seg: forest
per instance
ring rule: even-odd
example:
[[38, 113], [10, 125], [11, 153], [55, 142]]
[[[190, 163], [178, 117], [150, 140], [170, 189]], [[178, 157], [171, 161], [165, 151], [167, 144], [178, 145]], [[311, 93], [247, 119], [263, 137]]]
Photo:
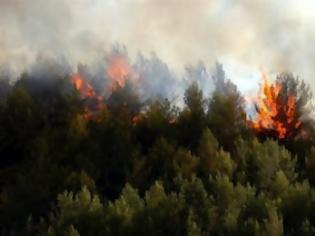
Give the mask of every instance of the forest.
[[[204, 91], [198, 79], [192, 80], [185, 88], [180, 106], [163, 95], [143, 98], [143, 91], [136, 88], [141, 81], [133, 70], [124, 67], [122, 62], [116, 57], [114, 66], [107, 69], [108, 81], [103, 84], [105, 91], [100, 91], [100, 80], [90, 78], [82, 67], [77, 73], [66, 73], [62, 76], [47, 76], [43, 78], [25, 72], [14, 82], [4, 76], [0, 79], [0, 235], [63, 235], [67, 236], [90, 235], [268, 235], [315, 235], [315, 134], [313, 100], [310, 86], [301, 79], [290, 73], [280, 73], [272, 80], [263, 75], [261, 86], [254, 103], [255, 111], [252, 115], [245, 107], [246, 100], [235, 85], [225, 76], [222, 66], [216, 65], [219, 72], [214, 75], [211, 82], [214, 88], [211, 94]], [[165, 84], [165, 92], [170, 85]]]

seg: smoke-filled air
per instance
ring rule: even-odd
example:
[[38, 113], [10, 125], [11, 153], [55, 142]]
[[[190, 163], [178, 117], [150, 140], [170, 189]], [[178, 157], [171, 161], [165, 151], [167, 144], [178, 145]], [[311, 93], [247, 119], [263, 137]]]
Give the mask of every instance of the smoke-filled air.
[[49, 0], [0, 0], [0, 235], [63, 235], [67, 236], [100, 235], [181, 235], [197, 236], [208, 235], [315, 235], [315, 90], [315, 2], [311, 0]]

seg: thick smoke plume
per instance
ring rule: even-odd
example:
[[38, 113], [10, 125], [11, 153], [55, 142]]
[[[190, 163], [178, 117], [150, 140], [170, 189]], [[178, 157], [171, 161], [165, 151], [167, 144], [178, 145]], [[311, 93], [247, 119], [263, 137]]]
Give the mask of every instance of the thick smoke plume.
[[259, 1], [241, 0], [198, 0], [194, 1], [186, 0], [152, 0], [144, 1], [112, 0], [104, 1], [98, 0], [56, 1], [36, 0], [0, 0], [0, 62], [2, 69], [15, 76], [19, 75], [23, 71], [29, 69], [39, 55], [63, 57], [68, 63], [70, 68], [75, 69], [78, 63], [86, 64], [97, 61], [103, 56], [103, 52], [110, 50], [112, 42], [118, 42], [127, 46], [131, 57], [134, 61], [139, 51], [148, 56], [152, 50], [176, 73], [182, 73], [186, 65], [194, 64], [200, 60], [205, 61], [207, 66], [212, 65], [217, 59], [226, 65], [228, 76], [235, 80], [246, 79], [241, 84], [257, 84], [258, 67], [262, 66], [272, 73], [284, 71], [292, 71], [312, 83], [315, 54], [313, 44], [315, 36], [314, 24], [315, 20], [314, 14], [315, 4], [309, 0], [296, 1], [292, 0], [287, 1], [257, 0]]
[[[104, 52], [102, 57], [89, 63], [81, 63], [72, 69], [69, 62], [64, 57], [48, 56], [38, 56], [35, 60], [17, 79], [26, 75], [33, 81], [31, 89], [40, 90], [55, 83], [56, 79], [65, 79], [71, 81], [75, 88], [81, 92], [83, 98], [91, 96], [101, 96], [108, 99], [116, 89], [122, 88], [129, 84], [138, 96], [141, 102], [149, 102], [166, 99], [177, 105], [181, 106], [183, 99], [185, 89], [193, 82], [197, 83], [207, 97], [211, 95], [215, 88], [217, 82], [225, 80], [224, 72], [221, 65], [217, 64], [212, 73], [206, 68], [205, 64], [201, 62], [195, 65], [187, 66], [183, 75], [179, 75], [173, 70], [154, 53], [148, 56], [140, 53], [133, 61], [129, 56], [126, 47], [116, 44], [109, 50]], [[3, 72], [1, 79], [4, 80], [11, 77]]]

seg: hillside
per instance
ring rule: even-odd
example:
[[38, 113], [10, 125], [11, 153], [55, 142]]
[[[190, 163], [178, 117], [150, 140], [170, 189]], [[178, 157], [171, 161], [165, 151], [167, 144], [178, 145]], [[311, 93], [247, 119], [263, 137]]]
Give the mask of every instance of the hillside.
[[0, 89], [0, 223], [1, 235], [203, 235], [315, 235], [315, 144], [314, 119], [311, 103], [312, 95], [307, 85], [289, 73], [280, 74], [273, 83], [264, 78], [260, 92], [254, 102], [257, 114], [249, 114], [245, 109], [245, 100], [232, 82], [224, 78], [214, 79], [214, 92], [210, 95], [204, 94], [197, 82], [191, 83], [184, 92], [183, 108], [163, 97], [143, 100], [136, 85], [142, 82], [131, 69], [127, 70], [119, 61], [107, 70], [109, 78], [103, 90], [83, 73], [69, 74], [63, 77], [40, 79], [25, 73], [14, 83], [1, 78]]

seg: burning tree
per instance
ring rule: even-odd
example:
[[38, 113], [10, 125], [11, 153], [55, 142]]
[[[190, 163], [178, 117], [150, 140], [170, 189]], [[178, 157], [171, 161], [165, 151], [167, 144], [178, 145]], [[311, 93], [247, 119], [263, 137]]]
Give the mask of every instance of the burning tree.
[[83, 103], [84, 115], [85, 119], [89, 119], [93, 118], [94, 115], [105, 109], [105, 103], [103, 102], [104, 98], [96, 93], [94, 89], [90, 83], [83, 76], [78, 73], [71, 76], [71, 81], [73, 84], [75, 88], [80, 94], [80, 95], [83, 100], [84, 104]]
[[310, 129], [312, 125], [310, 121], [310, 114], [312, 111], [310, 101], [312, 95], [308, 86], [303, 82], [296, 78], [290, 73], [283, 73], [277, 76], [276, 80], [273, 84], [268, 81], [267, 77], [263, 73], [263, 83], [261, 87], [262, 93], [259, 97], [256, 107], [257, 115], [256, 119], [252, 122], [252, 126], [259, 136], [264, 137], [271, 137], [281, 141], [295, 140], [301, 138], [305, 139], [310, 137]]

